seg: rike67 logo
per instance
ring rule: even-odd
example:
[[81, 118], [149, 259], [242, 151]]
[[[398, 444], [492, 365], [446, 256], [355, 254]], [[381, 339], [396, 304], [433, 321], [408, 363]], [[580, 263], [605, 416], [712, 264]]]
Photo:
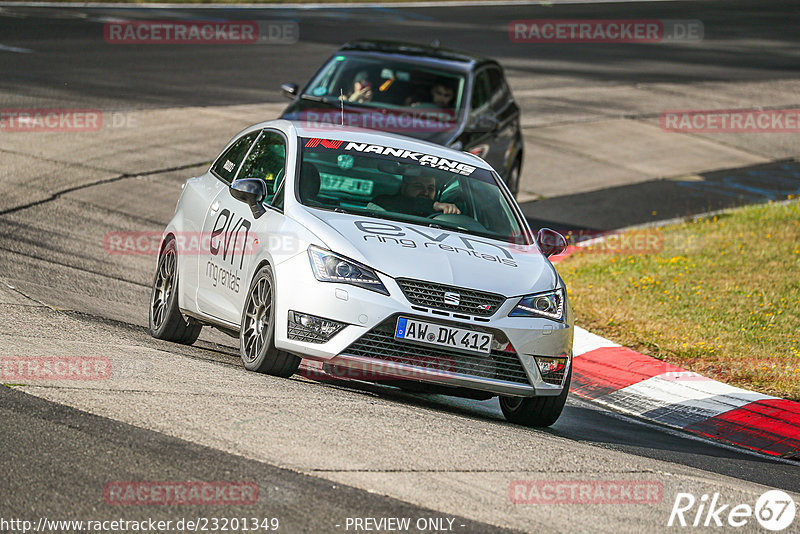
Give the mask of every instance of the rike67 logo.
[[776, 532], [784, 530], [793, 524], [796, 513], [796, 504], [790, 495], [780, 490], [770, 490], [761, 495], [757, 500], [754, 507], [747, 503], [738, 504], [726, 503], [718, 492], [712, 495], [704, 494], [698, 500], [693, 494], [678, 492], [667, 525], [669, 527], [677, 526], [682, 527], [742, 527], [746, 525], [754, 518], [763, 529]]

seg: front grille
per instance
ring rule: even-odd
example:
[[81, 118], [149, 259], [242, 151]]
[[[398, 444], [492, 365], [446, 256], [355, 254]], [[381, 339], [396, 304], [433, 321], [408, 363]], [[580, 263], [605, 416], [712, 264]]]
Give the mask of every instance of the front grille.
[[[398, 284], [406, 297], [411, 303], [426, 307], [454, 312], [487, 317], [493, 315], [505, 300], [504, 296], [497, 294], [452, 286], [408, 279], [396, 279]], [[459, 304], [448, 303], [445, 299], [445, 293], [458, 293]]]
[[[401, 341], [394, 338], [394, 333], [397, 316], [383, 322], [354, 342], [342, 353], [350, 355], [387, 361], [448, 373], [459, 374], [529, 385], [529, 380], [516, 354], [495, 350], [486, 355], [466, 354], [453, 349], [432, 347]], [[502, 334], [495, 333], [496, 338]]]

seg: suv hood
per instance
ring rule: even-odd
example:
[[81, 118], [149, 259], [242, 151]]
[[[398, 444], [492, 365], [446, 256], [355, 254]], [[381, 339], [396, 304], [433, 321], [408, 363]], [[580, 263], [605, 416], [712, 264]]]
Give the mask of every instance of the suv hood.
[[554, 289], [558, 284], [558, 275], [548, 259], [541, 253], [536, 245], [518, 245], [450, 230], [314, 209], [306, 212], [312, 216], [303, 221], [333, 251], [356, 260], [393, 278], [409, 278], [498, 293], [510, 297]]

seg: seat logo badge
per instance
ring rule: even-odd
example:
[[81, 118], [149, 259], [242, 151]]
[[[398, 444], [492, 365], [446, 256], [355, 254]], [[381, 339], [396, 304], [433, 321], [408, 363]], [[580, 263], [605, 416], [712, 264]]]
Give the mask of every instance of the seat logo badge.
[[444, 303], [447, 305], [456, 306], [460, 306], [460, 294], [453, 292], [444, 292]]

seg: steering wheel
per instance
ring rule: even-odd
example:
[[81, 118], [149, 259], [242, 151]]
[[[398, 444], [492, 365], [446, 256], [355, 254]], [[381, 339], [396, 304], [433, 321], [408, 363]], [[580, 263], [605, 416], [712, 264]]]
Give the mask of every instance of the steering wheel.
[[435, 219], [441, 217], [441, 221], [452, 224], [463, 230], [486, 231], [488, 229], [471, 217], [463, 214], [445, 214], [441, 212], [436, 213], [428, 216], [429, 219]]
[[427, 218], [433, 219], [434, 218], [445, 215], [457, 216], [461, 216], [465, 214], [461, 213], [445, 213], [441, 211], [435, 211], [435, 212], [427, 216]]

